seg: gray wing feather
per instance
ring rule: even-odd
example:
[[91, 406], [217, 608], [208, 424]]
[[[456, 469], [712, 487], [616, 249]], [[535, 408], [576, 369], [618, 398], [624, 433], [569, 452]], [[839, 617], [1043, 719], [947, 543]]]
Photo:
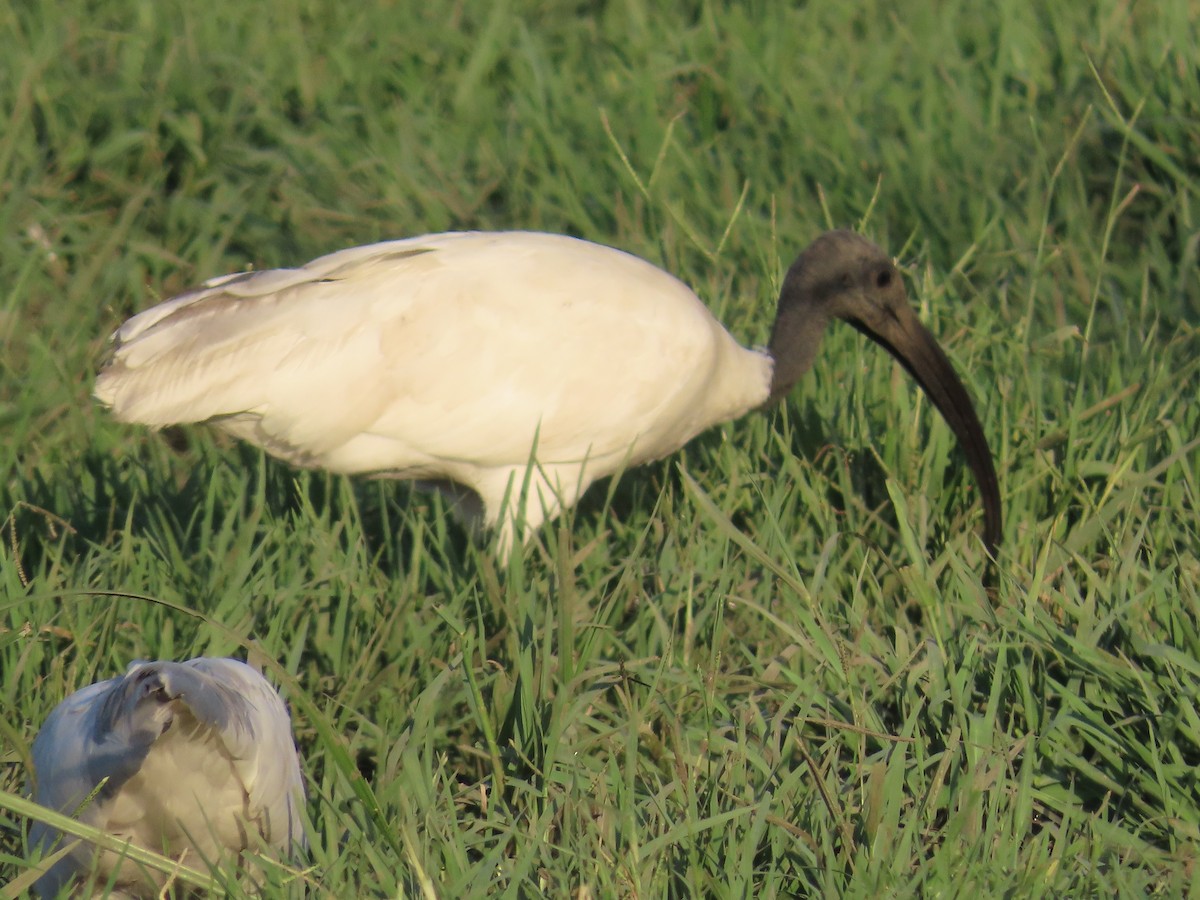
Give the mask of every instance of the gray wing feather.
[[[40, 804], [70, 813], [97, 785], [91, 774], [91, 761], [94, 756], [94, 739], [96, 715], [105, 698], [123, 679], [115, 678], [88, 686], [71, 695], [53, 710], [36, 737], [32, 749], [33, 763], [37, 781], [36, 799]], [[31, 838], [47, 830], [38, 822], [34, 827]]]
[[[96, 744], [96, 727], [100, 712], [122, 685], [124, 678], [119, 677], [85, 687], [70, 696], [52, 711], [33, 742], [32, 753], [36, 782], [35, 801], [65, 814], [72, 814], [105, 776], [122, 781], [135, 771], [145, 757], [149, 744], [137, 748], [115, 742], [102, 748]], [[55, 896], [74, 873], [88, 866], [92, 853], [90, 846], [81, 845], [51, 868], [34, 886], [41, 897]], [[45, 853], [53, 849], [60, 837], [59, 831], [38, 821], [30, 828], [29, 845]], [[82, 810], [78, 819], [89, 824], [95, 824], [99, 798]]]

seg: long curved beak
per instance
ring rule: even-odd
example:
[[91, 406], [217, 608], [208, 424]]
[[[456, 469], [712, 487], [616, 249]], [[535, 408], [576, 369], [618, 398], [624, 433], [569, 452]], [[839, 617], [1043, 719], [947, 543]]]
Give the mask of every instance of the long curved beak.
[[878, 332], [857, 320], [849, 320], [852, 325], [883, 347], [904, 366], [927, 394], [953, 431], [962, 447], [980, 492], [984, 509], [984, 544], [989, 554], [994, 558], [1002, 536], [1002, 515], [998, 481], [989, 447], [970, 397], [937, 341], [906, 304], [897, 309], [894, 316], [887, 317]]

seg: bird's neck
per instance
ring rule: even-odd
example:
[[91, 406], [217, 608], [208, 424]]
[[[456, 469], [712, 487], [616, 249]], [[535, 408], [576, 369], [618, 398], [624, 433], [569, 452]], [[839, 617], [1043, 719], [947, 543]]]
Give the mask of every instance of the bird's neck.
[[774, 324], [768, 350], [774, 361], [769, 402], [777, 401], [787, 394], [812, 365], [815, 359], [828, 319], [810, 307], [798, 306], [782, 306]]

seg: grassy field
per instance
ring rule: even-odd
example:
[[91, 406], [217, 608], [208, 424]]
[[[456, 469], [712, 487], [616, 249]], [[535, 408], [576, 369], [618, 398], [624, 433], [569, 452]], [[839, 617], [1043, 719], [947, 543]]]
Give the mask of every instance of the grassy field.
[[[1193, 892], [1200, 834], [1200, 337], [1200, 48], [1195, 3], [872, 2], [585, 2], [147, 3], [68, 0], [0, 6], [0, 455], [0, 882], [26, 883], [24, 791], [30, 743], [47, 712], [71, 690], [121, 671], [130, 659], [230, 654], [262, 660], [291, 703], [308, 787], [312, 851], [303, 870], [268, 869], [266, 895], [361, 896], [1176, 896]], [[428, 497], [401, 485], [297, 472], [199, 427], [158, 434], [113, 422], [89, 397], [108, 333], [128, 315], [217, 273], [297, 263], [344, 246], [444, 229], [527, 228], [569, 233], [632, 250], [681, 276], [746, 344], [766, 341], [780, 277], [795, 253], [827, 226], [858, 227], [899, 257], [921, 315], [942, 342], [975, 398], [1000, 471], [1007, 528], [989, 593], [975, 491], [950, 432], [901, 369], [848, 327], [832, 327], [817, 365], [783, 409], [718, 428], [672, 458], [595, 487], [574, 514], [544, 530], [508, 574]]]

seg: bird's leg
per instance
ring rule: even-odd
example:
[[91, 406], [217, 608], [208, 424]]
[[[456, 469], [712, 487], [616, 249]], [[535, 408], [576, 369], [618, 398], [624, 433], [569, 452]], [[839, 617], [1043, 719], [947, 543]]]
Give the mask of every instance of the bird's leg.
[[487, 521], [486, 510], [483, 502], [475, 490], [447, 479], [423, 479], [413, 482], [414, 486], [420, 490], [439, 494], [450, 513], [474, 535], [482, 529]]
[[507, 561], [516, 535], [520, 534], [523, 544], [544, 523], [557, 517], [563, 509], [572, 507], [593, 480], [585, 474], [584, 465], [579, 463], [543, 464], [534, 462], [527, 466], [492, 470], [474, 486], [486, 507], [486, 523], [496, 528], [496, 551], [501, 560]]

